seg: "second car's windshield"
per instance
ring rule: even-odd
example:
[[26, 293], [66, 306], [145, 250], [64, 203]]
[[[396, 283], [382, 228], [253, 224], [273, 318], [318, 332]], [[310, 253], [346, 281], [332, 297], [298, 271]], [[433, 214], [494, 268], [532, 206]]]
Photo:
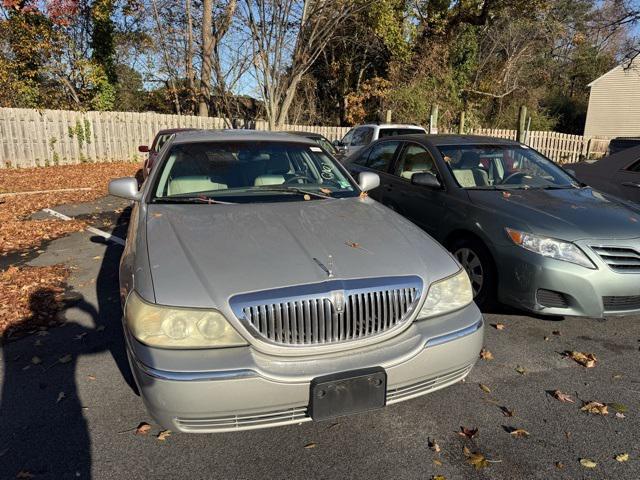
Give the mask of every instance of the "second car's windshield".
[[474, 189], [565, 188], [570, 188], [578, 186], [576, 182], [561, 169], [535, 151], [521, 145], [500, 145], [496, 146], [478, 145], [452, 145], [439, 147], [440, 152], [458, 184], [463, 188]]
[[169, 201], [187, 197], [209, 198], [226, 202], [252, 202], [275, 201], [317, 198], [354, 196], [359, 194], [357, 188], [328, 155], [318, 146], [304, 144], [262, 141], [258, 142], [199, 142], [173, 145], [161, 167], [153, 197], [158, 201]]

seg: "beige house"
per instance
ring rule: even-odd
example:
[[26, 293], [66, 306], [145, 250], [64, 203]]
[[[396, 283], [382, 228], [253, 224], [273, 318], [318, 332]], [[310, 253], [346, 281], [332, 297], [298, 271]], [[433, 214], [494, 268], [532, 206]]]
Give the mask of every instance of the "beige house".
[[584, 136], [613, 137], [625, 136], [640, 137], [640, 58], [636, 58], [630, 65], [620, 65], [606, 73], [589, 84], [590, 89], [590, 96], [584, 132]]

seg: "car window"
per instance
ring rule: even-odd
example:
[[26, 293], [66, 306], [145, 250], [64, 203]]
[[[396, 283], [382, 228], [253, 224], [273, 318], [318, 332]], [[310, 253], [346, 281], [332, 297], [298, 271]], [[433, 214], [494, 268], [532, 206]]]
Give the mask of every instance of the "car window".
[[264, 141], [260, 142], [199, 142], [171, 145], [159, 172], [157, 185], [154, 189], [155, 198], [170, 199], [177, 197], [201, 197], [233, 202], [245, 202], [274, 201], [273, 197], [284, 197], [288, 200], [306, 200], [317, 197], [294, 195], [296, 189], [336, 197], [353, 196], [357, 194], [357, 188], [335, 161], [316, 145]]
[[525, 146], [517, 145], [454, 145], [440, 146], [439, 149], [445, 162], [457, 183], [463, 188], [500, 189], [543, 189], [574, 188], [578, 186], [573, 179], [553, 163], [537, 152]]
[[410, 180], [414, 173], [423, 173], [427, 172], [436, 175], [437, 171], [433, 160], [429, 152], [422, 146], [415, 144], [409, 144], [402, 152], [394, 170], [394, 175], [398, 176], [405, 179]]
[[328, 152], [334, 155], [336, 154], [336, 150], [334, 146], [324, 137], [319, 137], [315, 138], [315, 140], [318, 144]]
[[389, 166], [393, 160], [395, 152], [400, 142], [394, 141], [383, 142], [373, 146], [368, 156], [366, 164], [368, 168], [385, 172], [388, 171]]
[[412, 134], [425, 134], [425, 130], [421, 128], [381, 128], [379, 131], [378, 138], [382, 138], [392, 136]]
[[637, 161], [625, 169], [628, 171], [640, 173], [640, 159], [637, 160]]
[[369, 127], [359, 127], [355, 129], [353, 137], [351, 141], [351, 146], [362, 146], [367, 145], [371, 142], [372, 138], [373, 129]]
[[157, 137], [151, 150], [154, 152], [159, 152], [167, 141], [175, 134], [162, 134]]
[[355, 129], [351, 129], [345, 134], [341, 141], [342, 144], [345, 145], [350, 145], [351, 140], [354, 134]]

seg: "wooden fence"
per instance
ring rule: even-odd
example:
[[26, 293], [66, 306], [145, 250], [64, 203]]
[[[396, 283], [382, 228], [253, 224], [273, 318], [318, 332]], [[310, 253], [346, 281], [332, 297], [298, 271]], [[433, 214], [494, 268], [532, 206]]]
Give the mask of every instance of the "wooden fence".
[[[0, 168], [15, 167], [28, 167], [89, 162], [141, 160], [142, 156], [136, 148], [140, 145], [148, 145], [158, 130], [166, 128], [187, 127], [210, 129], [226, 128], [224, 119], [151, 113], [115, 112], [86, 112], [0, 108]], [[528, 144], [558, 162], [571, 163], [588, 156], [593, 157], [602, 156], [606, 151], [608, 140], [589, 139], [579, 136], [562, 134], [555, 132], [529, 132]], [[307, 131], [321, 134], [331, 140], [339, 139], [348, 131], [349, 127], [286, 125], [280, 130]], [[468, 133], [515, 139], [516, 130], [475, 129]], [[268, 124], [259, 120], [254, 127], [259, 130], [268, 130]]]

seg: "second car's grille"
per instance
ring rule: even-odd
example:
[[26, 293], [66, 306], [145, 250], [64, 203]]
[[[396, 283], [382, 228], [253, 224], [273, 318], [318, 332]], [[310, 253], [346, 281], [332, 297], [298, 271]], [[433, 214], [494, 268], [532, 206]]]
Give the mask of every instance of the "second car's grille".
[[[338, 281], [326, 282], [307, 294], [282, 297], [283, 290], [274, 291], [273, 300], [252, 298], [252, 294], [238, 296], [231, 300], [233, 310], [256, 336], [272, 343], [284, 345], [303, 345], [326, 344], [356, 340], [376, 335], [391, 329], [408, 320], [420, 297], [422, 283], [416, 276], [408, 279], [390, 279], [391, 285], [382, 287], [383, 279], [377, 279], [369, 281]], [[285, 289], [291, 294], [300, 293], [293, 289]], [[265, 297], [265, 291], [257, 297]]]
[[640, 272], [640, 252], [632, 248], [622, 247], [596, 246], [591, 246], [591, 248], [612, 270], [623, 273], [635, 273]]

